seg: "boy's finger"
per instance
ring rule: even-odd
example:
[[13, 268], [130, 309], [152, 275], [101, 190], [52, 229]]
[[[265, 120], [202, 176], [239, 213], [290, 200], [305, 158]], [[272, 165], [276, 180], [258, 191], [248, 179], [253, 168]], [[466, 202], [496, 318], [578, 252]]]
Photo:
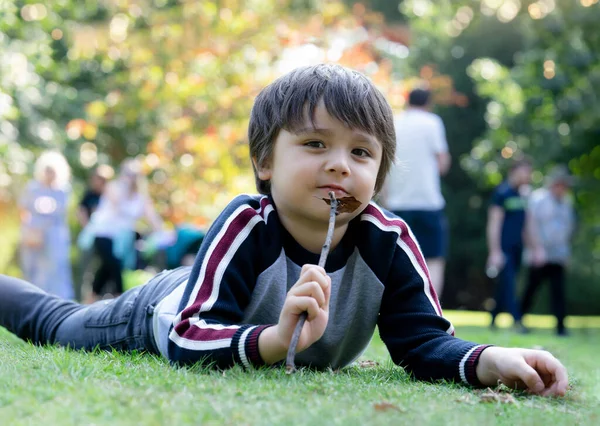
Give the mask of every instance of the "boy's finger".
[[568, 387], [568, 375], [566, 369], [559, 360], [554, 357], [551, 353], [543, 351], [541, 352], [536, 352], [534, 358], [528, 362], [533, 367], [537, 369], [543, 375], [551, 376], [551, 384], [544, 392], [544, 394], [553, 395], [564, 395]]
[[327, 283], [328, 285], [324, 288], [325, 302], [325, 309], [328, 310], [329, 308], [329, 303], [331, 295], [331, 278], [328, 276], [326, 276]]
[[530, 392], [537, 393], [541, 393], [545, 388], [544, 382], [542, 380], [537, 371], [528, 364], [524, 362], [519, 366], [519, 371], [517, 371], [517, 375], [526, 385]]
[[552, 384], [548, 390], [549, 391], [548, 395], [563, 395], [566, 393], [568, 386], [568, 376], [566, 368], [554, 357], [549, 353], [547, 359], [544, 360], [545, 368], [552, 377]]
[[319, 273], [324, 276], [326, 276], [326, 272], [325, 272], [324, 268], [321, 267], [317, 265], [311, 264], [304, 264], [301, 269], [300, 276], [300, 280], [306, 274], [311, 272], [315, 272]]
[[306, 296], [293, 297], [293, 304], [292, 313], [298, 315], [303, 312], [307, 312], [309, 321], [313, 319], [318, 316], [320, 310], [319, 306], [314, 298]]
[[290, 289], [290, 294], [298, 297], [303, 296], [314, 297], [317, 301], [319, 306], [325, 305], [326, 301], [326, 296], [320, 284], [314, 281], [310, 281], [301, 284]]
[[316, 267], [308, 270], [301, 276], [297, 284], [304, 282], [314, 281], [318, 283], [324, 290], [328, 287], [331, 281], [329, 276], [325, 272], [322, 268]]

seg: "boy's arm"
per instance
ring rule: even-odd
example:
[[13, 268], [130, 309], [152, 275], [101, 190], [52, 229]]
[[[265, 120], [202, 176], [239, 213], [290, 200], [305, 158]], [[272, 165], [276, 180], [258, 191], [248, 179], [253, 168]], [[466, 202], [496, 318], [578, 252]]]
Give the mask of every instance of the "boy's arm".
[[168, 356], [171, 361], [180, 364], [192, 364], [201, 360], [213, 363], [220, 368], [226, 368], [238, 363], [247, 366], [264, 364], [258, 348], [259, 336], [269, 325], [241, 324], [244, 310], [250, 301], [256, 278], [259, 274], [256, 254], [264, 256], [266, 248], [258, 250], [256, 245], [260, 243], [260, 236], [264, 231], [263, 207], [249, 197], [245, 196], [234, 199], [215, 222], [204, 239], [181, 300], [179, 312], [174, 321], [169, 335]]
[[401, 234], [394, 254], [392, 267], [386, 282], [380, 312], [378, 326], [382, 339], [386, 345], [394, 362], [413, 374], [417, 379], [426, 380], [446, 379], [460, 381], [474, 385], [480, 385], [475, 371], [480, 354], [487, 346], [479, 345], [453, 337], [454, 330], [450, 322], [441, 316], [441, 309], [429, 279], [424, 259], [416, 243], [405, 229]]

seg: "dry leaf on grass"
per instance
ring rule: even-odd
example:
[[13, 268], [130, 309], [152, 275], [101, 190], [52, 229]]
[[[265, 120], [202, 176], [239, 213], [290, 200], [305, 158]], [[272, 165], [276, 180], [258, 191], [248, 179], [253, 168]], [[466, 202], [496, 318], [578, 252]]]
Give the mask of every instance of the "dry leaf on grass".
[[387, 402], [382, 402], [378, 403], [375, 403], [373, 406], [376, 411], [388, 411], [392, 410], [400, 412], [405, 412], [407, 411], [403, 409], [394, 404]]
[[464, 395], [457, 399], [456, 398], [456, 402], [460, 402], [470, 404], [472, 405], [477, 403], [476, 402], [472, 397], [471, 395]]
[[514, 398], [512, 394], [504, 392], [497, 392], [489, 388], [487, 388], [484, 392], [479, 395], [480, 402], [484, 403], [495, 402], [510, 404], [516, 403], [516, 399]]
[[361, 368], [365, 368], [376, 367], [380, 365], [379, 362], [370, 360], [361, 360], [363, 361], [358, 361], [358, 366]]

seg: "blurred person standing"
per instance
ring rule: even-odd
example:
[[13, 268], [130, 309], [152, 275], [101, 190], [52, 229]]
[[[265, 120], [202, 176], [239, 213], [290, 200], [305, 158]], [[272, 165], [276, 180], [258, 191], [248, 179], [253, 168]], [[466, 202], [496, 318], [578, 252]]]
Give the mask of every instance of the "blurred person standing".
[[451, 162], [446, 139], [444, 124], [439, 116], [431, 112], [430, 92], [422, 89], [415, 89], [409, 93], [408, 108], [394, 120], [397, 148], [396, 164], [392, 167], [382, 194], [382, 204], [407, 222], [423, 252], [429, 270], [431, 281], [439, 298], [442, 295], [446, 254], [448, 242], [448, 224], [444, 213], [445, 201], [441, 192], [440, 177], [448, 172]]
[[108, 183], [96, 210], [92, 215], [86, 232], [94, 235], [93, 245], [100, 260], [100, 265], [94, 276], [92, 287], [92, 292], [87, 301], [92, 302], [96, 301], [109, 292], [108, 282], [112, 282], [114, 286], [115, 297], [123, 293], [123, 279], [122, 275], [124, 266], [128, 261], [128, 257], [135, 256], [135, 236], [137, 222], [144, 217], [156, 231], [162, 227], [162, 221], [155, 210], [147, 191], [147, 183], [142, 173], [141, 166], [138, 161], [129, 159], [121, 164], [118, 178]]
[[74, 297], [70, 259], [70, 234], [67, 222], [68, 205], [70, 194], [70, 168], [64, 156], [58, 152], [46, 151], [41, 154], [34, 165], [34, 178], [26, 186], [19, 200], [21, 227], [20, 255], [22, 271], [25, 278], [47, 292], [69, 300]]
[[491, 278], [496, 278], [496, 289], [495, 306], [491, 312], [491, 327], [495, 328], [495, 320], [499, 312], [508, 312], [513, 316], [515, 330], [521, 332], [527, 332], [521, 321], [522, 316], [517, 302], [516, 291], [516, 283], [521, 265], [524, 244], [530, 249], [532, 264], [539, 265], [543, 260], [543, 249], [539, 243], [533, 227], [531, 217], [526, 211], [527, 199], [525, 192], [531, 180], [532, 168], [531, 163], [524, 158], [513, 162], [509, 170], [507, 179], [497, 186], [493, 192], [489, 209], [486, 233], [489, 253], [486, 268], [487, 275]]
[[107, 182], [110, 176], [110, 168], [107, 166], [101, 165], [96, 168], [90, 176], [87, 187], [81, 200], [79, 206], [77, 213], [78, 220], [82, 227], [86, 226], [90, 219], [92, 214], [96, 209], [100, 201], [100, 197], [104, 191]]
[[[80, 200], [77, 212], [77, 217], [82, 229], [88, 224], [99, 203], [101, 195], [104, 191], [106, 184], [112, 173], [112, 169], [106, 165], [100, 165], [93, 170], [89, 178], [87, 187], [81, 200]], [[93, 246], [81, 248], [79, 267], [80, 284], [75, 286], [76, 298], [80, 301], [85, 287], [89, 293], [93, 276], [91, 269], [94, 252]]]
[[543, 264], [530, 266], [528, 280], [521, 307], [523, 315], [530, 310], [535, 292], [544, 281], [548, 281], [551, 287], [552, 309], [557, 321], [557, 335], [562, 336], [568, 335], [563, 321], [566, 315], [565, 302], [565, 268], [568, 263], [571, 252], [571, 239], [573, 234], [575, 221], [575, 214], [568, 192], [572, 184], [572, 178], [565, 166], [557, 166], [547, 175], [545, 187], [537, 189], [532, 193], [528, 211], [532, 218], [532, 222], [545, 253], [545, 258]]

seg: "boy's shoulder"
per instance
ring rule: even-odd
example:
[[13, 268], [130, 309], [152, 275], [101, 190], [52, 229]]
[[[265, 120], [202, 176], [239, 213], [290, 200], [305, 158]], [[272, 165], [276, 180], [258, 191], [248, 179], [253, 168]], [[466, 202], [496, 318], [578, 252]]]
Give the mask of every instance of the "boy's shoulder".
[[262, 220], [266, 222], [270, 213], [274, 211], [274, 205], [272, 199], [266, 195], [254, 194], [241, 194], [234, 197], [222, 211], [217, 221], [224, 221], [233, 220], [236, 218], [244, 218], [247, 220]]
[[395, 214], [387, 210], [380, 206], [372, 200], [357, 218], [360, 222], [364, 224], [366, 223], [374, 225], [379, 231], [398, 233], [407, 232], [408, 226], [405, 221]]

